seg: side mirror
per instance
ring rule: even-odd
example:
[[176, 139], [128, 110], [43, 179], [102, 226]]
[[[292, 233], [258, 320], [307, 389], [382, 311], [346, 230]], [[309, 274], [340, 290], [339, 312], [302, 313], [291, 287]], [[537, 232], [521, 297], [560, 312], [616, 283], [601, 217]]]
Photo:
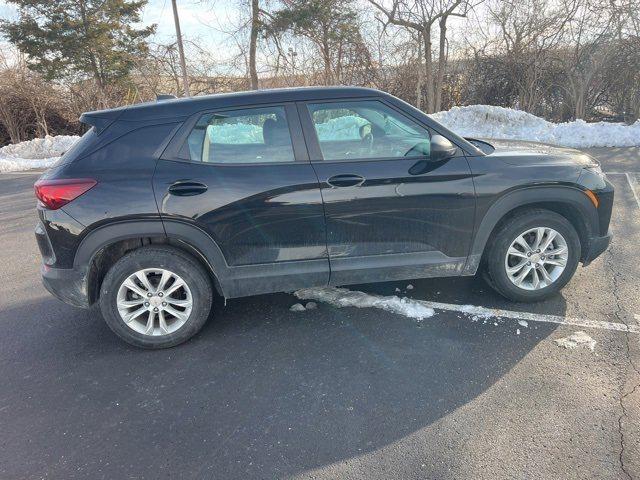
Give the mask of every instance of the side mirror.
[[435, 162], [443, 161], [452, 157], [456, 154], [457, 148], [454, 144], [442, 135], [435, 134], [431, 137], [430, 148], [430, 161]]

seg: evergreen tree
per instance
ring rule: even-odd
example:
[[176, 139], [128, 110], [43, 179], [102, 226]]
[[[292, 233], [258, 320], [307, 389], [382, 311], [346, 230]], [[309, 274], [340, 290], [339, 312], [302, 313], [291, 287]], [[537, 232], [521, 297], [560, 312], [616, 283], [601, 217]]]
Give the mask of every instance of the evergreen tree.
[[144, 28], [134, 28], [133, 24], [140, 22], [140, 12], [148, 0], [7, 0], [19, 8], [19, 19], [13, 22], [3, 21], [0, 25], [0, 29], [19, 50], [27, 55], [29, 67], [51, 80], [93, 78], [101, 91], [110, 83], [123, 79], [133, 67], [135, 57], [144, 54], [147, 50], [146, 38], [155, 31], [155, 25]]

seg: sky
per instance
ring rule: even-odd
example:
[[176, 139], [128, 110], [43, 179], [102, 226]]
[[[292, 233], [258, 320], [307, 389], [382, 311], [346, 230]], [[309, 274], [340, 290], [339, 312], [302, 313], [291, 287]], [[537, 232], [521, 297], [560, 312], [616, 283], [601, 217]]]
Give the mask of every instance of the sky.
[[[227, 61], [239, 53], [238, 47], [228, 32], [235, 30], [243, 20], [249, 19], [249, 12], [242, 11], [243, 8], [248, 9], [248, 2], [240, 0], [177, 0], [178, 9], [183, 37], [187, 42], [186, 49], [189, 54], [189, 40], [208, 51], [211, 60], [217, 61], [221, 65], [225, 65]], [[173, 17], [171, 0], [149, 0], [142, 12], [141, 26], [157, 24], [157, 31], [154, 37], [150, 38], [151, 42], [167, 44], [175, 41], [175, 29]], [[0, 0], [0, 19], [17, 19], [17, 8], [5, 0]], [[0, 38], [0, 49], [6, 49], [11, 52], [10, 46]], [[457, 19], [453, 19], [449, 27], [450, 32], [456, 29]], [[363, 2], [367, 8], [372, 9], [367, 3]]]
[[[223, 31], [225, 27], [238, 21], [238, 2], [233, 0], [178, 0], [178, 9], [181, 27], [183, 35], [188, 38], [197, 38], [203, 41], [205, 45], [212, 46], [224, 41], [226, 37]], [[175, 37], [175, 29], [172, 11], [171, 0], [150, 0], [144, 9], [142, 15], [143, 25], [157, 24], [157, 34], [155, 40], [159, 42], [171, 42]]]
[[[237, 23], [240, 13], [238, 7], [240, 2], [236, 0], [177, 0], [182, 33], [187, 38], [196, 40], [204, 46], [215, 50], [228, 39], [224, 32], [225, 28], [231, 29], [233, 24]], [[153, 40], [159, 43], [169, 43], [175, 39], [175, 29], [172, 11], [171, 0], [150, 0], [142, 12], [142, 25], [157, 24], [157, 32]], [[5, 0], [0, 0], [0, 19], [14, 19], [18, 16], [16, 7]]]

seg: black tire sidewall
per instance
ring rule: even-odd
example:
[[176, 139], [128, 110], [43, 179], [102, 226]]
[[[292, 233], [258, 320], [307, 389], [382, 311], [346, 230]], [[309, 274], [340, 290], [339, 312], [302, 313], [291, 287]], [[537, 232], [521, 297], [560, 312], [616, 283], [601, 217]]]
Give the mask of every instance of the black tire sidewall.
[[[554, 212], [541, 210], [520, 215], [506, 222], [496, 233], [494, 237], [488, 240], [494, 242], [487, 259], [487, 270], [494, 288], [502, 295], [512, 300], [526, 302], [541, 300], [557, 292], [567, 284], [575, 272], [581, 256], [581, 246], [578, 234], [572, 224], [567, 219]], [[514, 239], [523, 232], [535, 227], [546, 227], [554, 229], [563, 236], [569, 249], [569, 253], [566, 267], [558, 279], [550, 285], [539, 290], [530, 291], [519, 288], [512, 283], [507, 274], [504, 264], [506, 253]]]
[[[107, 324], [120, 338], [133, 345], [144, 348], [154, 349], [171, 347], [182, 343], [190, 338], [198, 332], [206, 322], [211, 309], [212, 299], [211, 281], [201, 266], [189, 256], [177, 250], [159, 247], [143, 247], [124, 256], [113, 265], [105, 277], [101, 286], [99, 303], [102, 314]], [[162, 268], [173, 272], [181, 277], [187, 284], [192, 294], [193, 304], [190, 316], [186, 323], [178, 330], [170, 334], [156, 337], [141, 334], [128, 327], [121, 317], [118, 311], [116, 301], [118, 289], [127, 277], [137, 271], [146, 268]]]

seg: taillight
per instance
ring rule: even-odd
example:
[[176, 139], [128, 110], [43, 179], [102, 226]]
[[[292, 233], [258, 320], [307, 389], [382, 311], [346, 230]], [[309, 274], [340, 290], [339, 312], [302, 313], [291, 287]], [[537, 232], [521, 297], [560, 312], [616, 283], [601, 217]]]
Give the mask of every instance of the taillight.
[[81, 178], [83, 179], [56, 179], [46, 180], [48, 179], [39, 180], [34, 184], [35, 194], [39, 201], [48, 209], [55, 210], [72, 201], [86, 192], [96, 185], [97, 181], [93, 179]]

